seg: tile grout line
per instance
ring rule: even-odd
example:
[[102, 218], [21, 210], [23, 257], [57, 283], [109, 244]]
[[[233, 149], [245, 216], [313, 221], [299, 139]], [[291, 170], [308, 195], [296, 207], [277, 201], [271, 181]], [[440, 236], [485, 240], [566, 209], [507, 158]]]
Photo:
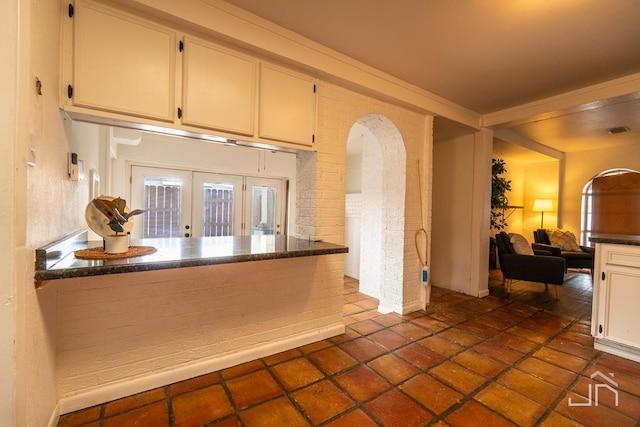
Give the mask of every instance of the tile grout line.
[[[523, 353], [519, 359], [510, 364], [498, 374], [492, 378], [488, 378], [481, 374], [479, 374], [488, 380], [472, 391], [463, 395], [463, 399], [440, 414], [436, 414], [439, 420], [444, 422], [446, 417], [457, 410], [468, 402], [474, 400], [475, 395], [488, 387], [494, 383], [501, 385], [498, 380], [506, 375], [510, 368], [517, 369], [516, 365], [530, 357], [534, 357], [533, 354], [542, 348], [546, 347], [549, 343], [563, 332], [582, 320], [573, 318], [571, 322], [540, 343], [536, 343], [536, 346], [526, 353]], [[443, 331], [450, 329], [476, 318], [498, 310], [516, 302], [510, 301], [505, 304], [486, 312], [481, 312], [472, 318], [463, 321], [444, 329]], [[512, 328], [529, 319], [536, 314], [543, 312], [556, 314], [541, 308], [536, 308], [538, 309], [526, 317], [521, 319], [510, 326], [500, 331], [500, 333], [505, 333], [508, 329]], [[536, 420], [537, 424], [547, 418], [549, 413], [553, 412], [557, 405], [554, 401], [551, 406], [546, 406], [536, 401], [531, 401], [545, 408], [545, 412]], [[478, 343], [445, 359], [457, 364], [451, 358], [460, 354], [465, 351], [472, 350]], [[502, 414], [497, 412], [483, 404], [484, 407], [503, 418], [511, 421]], [[521, 395], [521, 393], [508, 387], [503, 385], [503, 386], [516, 393]], [[442, 362], [429, 368], [431, 369], [442, 364]], [[550, 363], [553, 365], [566, 370], [566, 368]], [[566, 394], [568, 390], [564, 389], [562, 394]], [[494, 360], [497, 360], [487, 355], [484, 355]], [[578, 373], [576, 382], [580, 376]], [[527, 396], [523, 396], [530, 400]], [[525, 329], [532, 330], [530, 329], [525, 327]], [[532, 342], [534, 341], [526, 340]]]

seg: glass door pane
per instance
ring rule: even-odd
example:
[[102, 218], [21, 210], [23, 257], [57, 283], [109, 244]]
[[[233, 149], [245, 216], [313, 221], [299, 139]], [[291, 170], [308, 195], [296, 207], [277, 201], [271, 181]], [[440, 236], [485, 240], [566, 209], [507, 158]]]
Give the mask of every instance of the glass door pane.
[[195, 237], [206, 236], [230, 236], [242, 234], [242, 188], [243, 178], [239, 176], [194, 172], [194, 181], [193, 210], [194, 215], [193, 222], [193, 232]]
[[273, 179], [250, 177], [246, 177], [247, 189], [245, 197], [246, 211], [245, 216], [246, 234], [255, 235], [268, 235], [281, 234], [283, 231], [283, 216], [285, 203], [284, 190], [284, 181], [279, 179]]
[[131, 185], [131, 195], [130, 208], [137, 208], [144, 209], [146, 213], [134, 218], [136, 222], [131, 233], [133, 238], [180, 237], [191, 235], [191, 182], [192, 176], [191, 172], [178, 170], [136, 166], [132, 166]]

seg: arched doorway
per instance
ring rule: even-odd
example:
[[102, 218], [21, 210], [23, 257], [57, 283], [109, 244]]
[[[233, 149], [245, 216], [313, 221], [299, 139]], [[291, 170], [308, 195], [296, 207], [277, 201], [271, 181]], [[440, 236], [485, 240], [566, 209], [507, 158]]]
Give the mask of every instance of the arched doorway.
[[351, 128], [347, 143], [348, 150], [347, 161], [346, 240], [351, 249], [346, 262], [346, 273], [359, 279], [361, 292], [380, 300], [378, 310], [384, 313], [392, 311], [402, 313], [403, 300], [405, 188], [406, 184], [406, 152], [402, 138], [396, 126], [385, 116], [378, 114], [369, 114], [358, 119]]
[[624, 174], [640, 174], [640, 172], [632, 169], [622, 168], [617, 168], [615, 169], [606, 170], [596, 175], [588, 181], [583, 188], [581, 204], [582, 204], [581, 217], [580, 244], [587, 246], [592, 245], [589, 240], [592, 232], [593, 206], [593, 183], [595, 179], [600, 178], [614, 176]]

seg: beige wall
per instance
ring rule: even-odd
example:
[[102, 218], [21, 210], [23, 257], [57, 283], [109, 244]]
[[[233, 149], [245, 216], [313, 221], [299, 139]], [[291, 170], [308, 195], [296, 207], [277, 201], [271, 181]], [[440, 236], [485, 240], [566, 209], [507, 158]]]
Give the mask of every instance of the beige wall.
[[473, 134], [440, 140], [434, 144], [432, 196], [433, 216], [433, 235], [431, 249], [431, 276], [433, 285], [480, 297], [488, 295], [488, 283], [487, 278], [489, 259], [490, 222], [492, 131], [482, 130]]
[[533, 231], [540, 227], [541, 216], [539, 212], [532, 212], [533, 204], [535, 199], [551, 199], [553, 204], [554, 212], [547, 212], [544, 216], [544, 228], [556, 228], [557, 219], [559, 170], [560, 163], [556, 160], [526, 164], [506, 159], [505, 164], [507, 171], [505, 177], [511, 181], [511, 190], [508, 194], [509, 205], [523, 207], [518, 209], [512, 209], [505, 211], [510, 215], [507, 221], [508, 225], [503, 231], [521, 234], [529, 241], [533, 243]]
[[470, 239], [472, 227], [473, 161], [473, 153], [474, 135], [467, 136], [440, 141], [434, 144], [433, 185], [433, 215], [432, 222], [434, 226], [432, 233], [431, 274], [432, 285], [470, 294], [470, 276], [472, 247]]
[[[24, 186], [24, 178], [19, 179], [14, 173], [18, 155], [17, 144], [17, 110], [18, 50], [19, 0], [7, 0], [0, 3], [0, 95], [0, 129], [3, 135], [3, 140], [0, 144], [0, 193], [4, 195], [0, 200], [0, 231], [4, 237], [0, 244], [0, 375], [2, 381], [0, 388], [0, 425], [7, 426], [16, 425], [16, 385], [18, 381], [16, 370], [16, 308], [19, 303], [16, 293], [17, 287], [21, 285], [16, 276], [19, 269], [15, 263], [22, 252], [16, 248], [19, 241], [24, 239], [24, 227], [23, 220], [17, 223], [13, 221], [20, 209], [25, 209], [24, 192], [14, 191]], [[22, 239], [15, 237], [16, 232], [22, 234]]]
[[558, 200], [560, 176], [560, 162], [554, 159], [553, 161], [527, 164], [525, 168], [525, 176], [523, 220], [523, 226], [522, 233], [529, 241], [533, 241], [533, 231], [540, 227], [541, 223], [541, 213], [532, 211], [535, 199], [551, 199], [554, 211], [544, 213], [544, 228], [556, 228], [558, 215]]
[[[57, 387], [55, 377], [57, 358], [56, 341], [57, 337], [56, 314], [57, 289], [55, 285], [37, 291], [33, 285], [34, 262], [33, 255], [35, 248], [84, 226], [82, 211], [86, 194], [83, 184], [69, 181], [67, 173], [67, 155], [69, 144], [58, 108], [59, 3], [55, 1], [44, 2], [24, 0], [17, 3], [20, 9], [19, 52], [17, 67], [17, 93], [14, 101], [17, 105], [16, 130], [7, 143], [13, 151], [13, 165], [2, 171], [13, 171], [13, 208], [16, 213], [13, 217], [14, 235], [13, 281], [15, 285], [16, 319], [16, 332], [15, 424], [6, 424], [20, 426], [44, 426], [56, 419]], [[35, 152], [35, 166], [27, 167], [30, 149]], [[36, 94], [35, 81], [37, 77], [42, 82], [42, 95]]]

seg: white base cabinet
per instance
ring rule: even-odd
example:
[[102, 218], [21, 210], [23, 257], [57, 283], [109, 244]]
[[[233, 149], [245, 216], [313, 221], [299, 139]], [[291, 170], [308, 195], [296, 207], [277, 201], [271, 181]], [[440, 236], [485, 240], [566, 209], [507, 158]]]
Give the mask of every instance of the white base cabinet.
[[640, 311], [637, 306], [640, 301], [640, 246], [617, 244], [598, 243], [596, 247], [596, 262], [594, 274], [593, 304], [592, 311], [592, 334], [595, 338], [595, 348], [640, 362]]

